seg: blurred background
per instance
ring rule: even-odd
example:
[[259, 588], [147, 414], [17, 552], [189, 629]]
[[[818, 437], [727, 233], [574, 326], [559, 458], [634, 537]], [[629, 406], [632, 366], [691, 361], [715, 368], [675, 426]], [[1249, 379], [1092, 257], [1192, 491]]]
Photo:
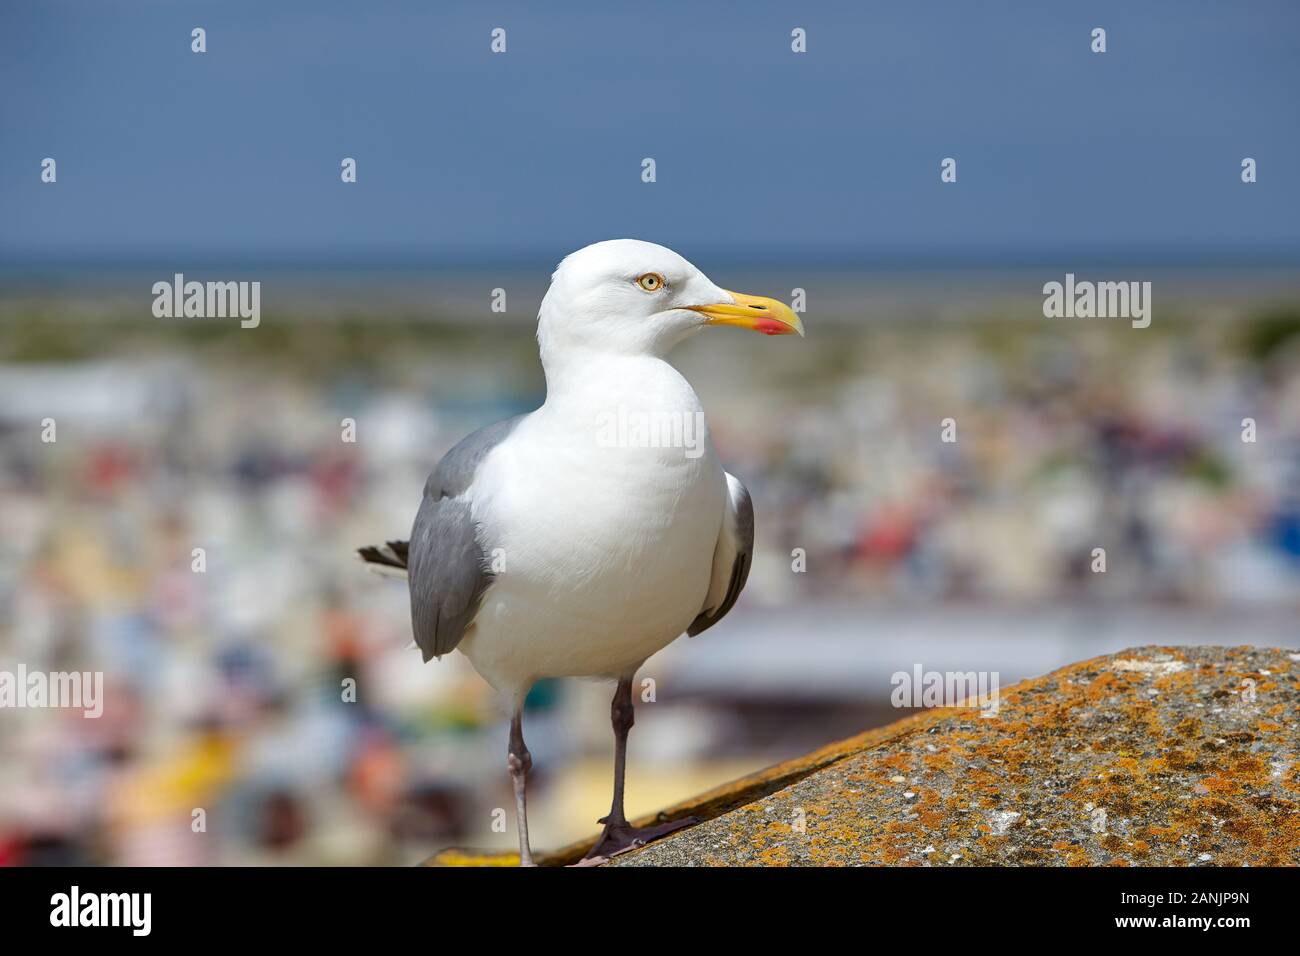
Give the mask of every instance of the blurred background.
[[[551, 268], [567, 251], [625, 234], [671, 245], [725, 287], [807, 301], [804, 342], [718, 330], [688, 342], [674, 358], [705, 401], [719, 453], [755, 496], [758, 550], [746, 593], [725, 623], [650, 659], [655, 701], [641, 704], [630, 750], [628, 812], [638, 814], [904, 714], [889, 705], [890, 674], [913, 669], [998, 671], [1003, 685], [1083, 658], [1145, 643], [1300, 644], [1300, 188], [1285, 164], [1297, 152], [1297, 9], [1288, 4], [1092, 4], [1086, 12], [937, 2], [868, 10], [849, 4], [495, 6], [313, 3], [8, 4], [0, 21], [0, 671], [104, 671], [105, 713], [0, 708], [0, 864], [411, 864], [450, 844], [513, 848], [505, 722], [487, 687], [458, 654], [425, 666], [411, 643], [405, 586], [365, 572], [353, 549], [408, 533], [424, 479], [441, 454], [471, 429], [538, 406], [545, 393], [532, 328]], [[612, 756], [607, 685], [569, 680], [538, 685], [528, 703], [533, 843], [549, 848], [590, 833], [608, 806]], [[1042, 286], [1070, 272], [1083, 279], [1152, 282], [1153, 324], [1044, 318]], [[153, 317], [153, 282], [186, 279], [261, 282], [261, 322]], [[957, 158], [958, 182], [939, 183], [940, 160]], [[1259, 182], [1241, 183], [1242, 158], [1258, 160]], [[790, 52], [792, 28], [807, 29], [808, 53]], [[339, 181], [342, 158], [357, 159], [357, 183]], [[1108, 29], [1107, 53], [1089, 51], [1095, 26]], [[193, 27], [207, 29], [207, 53], [190, 52]], [[957, 420], [958, 442], [938, 441], [943, 419]], [[507, 52], [489, 52], [494, 27], [507, 29]], [[57, 183], [41, 182], [43, 158], [57, 160]], [[641, 182], [642, 158], [656, 159], [657, 182]], [[1090, 570], [1094, 547], [1107, 549], [1106, 573]]]

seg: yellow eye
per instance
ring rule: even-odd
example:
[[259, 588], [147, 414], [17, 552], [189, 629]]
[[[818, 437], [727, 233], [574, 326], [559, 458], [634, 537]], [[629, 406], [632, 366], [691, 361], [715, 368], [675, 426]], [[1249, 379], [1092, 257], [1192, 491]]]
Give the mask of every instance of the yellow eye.
[[664, 286], [665, 282], [663, 276], [655, 273], [648, 273], [642, 275], [636, 279], [636, 283], [644, 290], [648, 292], [657, 292]]

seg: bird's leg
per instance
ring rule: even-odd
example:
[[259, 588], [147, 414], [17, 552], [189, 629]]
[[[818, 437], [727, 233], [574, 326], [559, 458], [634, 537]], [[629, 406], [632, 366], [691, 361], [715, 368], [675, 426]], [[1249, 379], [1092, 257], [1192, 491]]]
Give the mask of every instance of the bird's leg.
[[697, 821], [693, 818], [680, 819], [650, 827], [634, 828], [627, 821], [624, 809], [624, 788], [627, 738], [635, 717], [632, 695], [632, 678], [628, 676], [619, 680], [611, 705], [611, 721], [615, 739], [614, 778], [613, 798], [610, 813], [597, 821], [605, 824], [604, 831], [585, 859], [591, 861], [605, 859], [642, 845]]
[[520, 866], [535, 866], [531, 852], [528, 834], [526, 800], [526, 782], [528, 773], [531, 768], [531, 756], [525, 744], [522, 733], [522, 706], [514, 712], [511, 722], [508, 750], [508, 766], [515, 794], [517, 825], [520, 849]]
[[611, 703], [611, 723], [615, 738], [613, 798], [610, 813], [599, 821], [606, 823], [607, 827], [628, 827], [624, 807], [624, 797], [627, 737], [635, 722], [635, 709], [631, 699], [631, 678], [620, 678]]

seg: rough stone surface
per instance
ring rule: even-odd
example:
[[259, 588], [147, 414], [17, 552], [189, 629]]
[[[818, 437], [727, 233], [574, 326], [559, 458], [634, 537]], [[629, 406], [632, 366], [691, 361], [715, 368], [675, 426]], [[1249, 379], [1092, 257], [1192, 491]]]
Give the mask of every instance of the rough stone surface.
[[[670, 819], [690, 810], [709, 819], [607, 865], [1155, 865], [1300, 865], [1300, 652], [1252, 648], [1141, 648], [1080, 663], [1002, 691], [997, 717], [982, 717], [976, 709], [931, 711], [765, 772], [660, 815]], [[553, 862], [563, 862], [580, 847], [558, 853]]]

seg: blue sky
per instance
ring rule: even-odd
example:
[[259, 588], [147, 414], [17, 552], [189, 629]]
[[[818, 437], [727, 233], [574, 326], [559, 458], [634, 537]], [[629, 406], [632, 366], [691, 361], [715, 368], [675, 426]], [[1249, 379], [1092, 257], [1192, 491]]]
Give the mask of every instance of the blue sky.
[[[549, 260], [595, 239], [632, 235], [672, 244], [688, 254], [760, 261], [1013, 260], [1046, 249], [1300, 259], [1300, 184], [1290, 167], [1300, 152], [1300, 5], [1293, 2], [993, 3], [612, 3], [98, 2], [10, 0], [0, 13], [0, 256], [27, 261], [201, 256], [312, 262]], [[1238, 175], [1244, 155], [1259, 160], [1259, 183], [1243, 186]], [[809, 53], [790, 53], [790, 29], [807, 28]], [[341, 184], [339, 161], [356, 157], [360, 182]], [[648, 155], [657, 161], [658, 183], [642, 184], [639, 163]], [[940, 184], [939, 162], [957, 158], [958, 183]], [[1108, 53], [1089, 52], [1092, 27], [1108, 30]], [[190, 53], [192, 27], [207, 28], [208, 53]], [[58, 184], [40, 183], [40, 161], [58, 160]], [[489, 33], [505, 27], [509, 52], [492, 55]]]

